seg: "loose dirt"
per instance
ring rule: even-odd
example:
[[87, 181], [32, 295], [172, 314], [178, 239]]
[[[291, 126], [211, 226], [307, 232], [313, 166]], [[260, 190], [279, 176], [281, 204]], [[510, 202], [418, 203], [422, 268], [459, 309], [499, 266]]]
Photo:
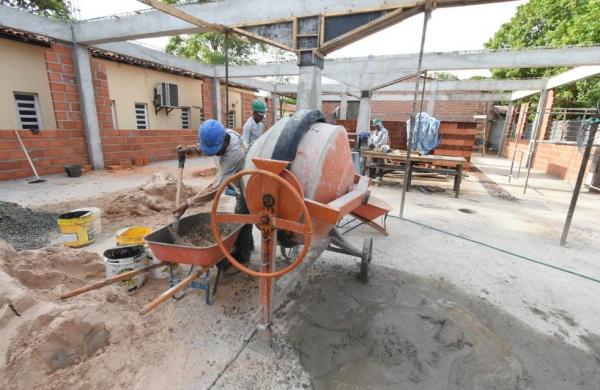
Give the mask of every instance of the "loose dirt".
[[[103, 217], [109, 223], [137, 216], [148, 216], [168, 210], [172, 210], [174, 206], [177, 188], [176, 178], [169, 174], [159, 173], [154, 175], [150, 181], [137, 189], [132, 191], [102, 200], [100, 206], [104, 211]], [[182, 201], [194, 195], [195, 191], [190, 187], [183, 185], [181, 197]]]
[[34, 211], [14, 203], [0, 201], [0, 240], [4, 240], [12, 244], [18, 250], [40, 248], [49, 243], [49, 233], [57, 231], [57, 221], [58, 214], [54, 213], [42, 212]]
[[[198, 247], [206, 247], [215, 245], [216, 243], [211, 227], [208, 225], [199, 225], [192, 230], [174, 235], [176, 245], [184, 245]], [[235, 225], [224, 225], [219, 225], [219, 229], [223, 238], [229, 235], [235, 229]]]

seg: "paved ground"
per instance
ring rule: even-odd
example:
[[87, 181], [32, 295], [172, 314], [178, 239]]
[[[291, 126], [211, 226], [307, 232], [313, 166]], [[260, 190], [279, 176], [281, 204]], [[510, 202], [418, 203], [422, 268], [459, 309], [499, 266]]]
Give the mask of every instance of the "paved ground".
[[[480, 180], [482, 176], [471, 172], [464, 180], [460, 199], [453, 198], [451, 182], [414, 182], [422, 185], [443, 188], [443, 192], [428, 194], [415, 189], [408, 193], [404, 221], [393, 218], [388, 219], [389, 236], [384, 237], [365, 227], [357, 229], [347, 236], [358, 247], [367, 236], [375, 240], [372, 266], [376, 269], [370, 287], [394, 290], [396, 299], [402, 299], [406, 287], [412, 298], [402, 304], [416, 307], [418, 299], [437, 300], [444, 296], [458, 304], [458, 309], [468, 311], [475, 327], [484, 326], [513, 351], [512, 359], [522, 366], [519, 388], [593, 388], [593, 375], [588, 370], [595, 365], [593, 355], [600, 361], [600, 308], [596, 302], [600, 292], [598, 254], [600, 250], [600, 230], [597, 225], [600, 208], [600, 195], [582, 192], [567, 247], [558, 244], [571, 193], [571, 184], [534, 172], [527, 195], [522, 194], [523, 179], [507, 183], [509, 161], [492, 158], [475, 158], [474, 162], [484, 174], [516, 199], [512, 201], [490, 195]], [[256, 317], [255, 294], [242, 306], [238, 295], [256, 289], [254, 281], [242, 276], [226, 280], [214, 306], [208, 308], [194, 296], [166, 304], [153, 315], [163, 318], [177, 316], [176, 334], [182, 339], [170, 341], [169, 350], [177, 349], [181, 354], [173, 364], [168, 364], [168, 372], [179, 376], [176, 384], [181, 388], [206, 388], [242, 347]], [[145, 182], [152, 173], [165, 169], [175, 172], [176, 163], [172, 161], [153, 165], [126, 174], [94, 173], [78, 179], [50, 177], [47, 183], [3, 182], [0, 186], [0, 198], [27, 206], [33, 206], [89, 197], [135, 187]], [[254, 366], [272, 369], [291, 364], [289, 360], [261, 357], [247, 348], [223, 374], [216, 387], [238, 384], [249, 387], [283, 382], [247, 373]], [[345, 256], [325, 253], [315, 266], [315, 275], [304, 288], [326, 290], [337, 285], [331, 278], [355, 272], [358, 268], [356, 260]], [[400, 199], [400, 185], [373, 186], [373, 194], [390, 202], [397, 216]], [[320, 294], [310, 302], [303, 298], [314, 295], [300, 293], [290, 302], [300, 305], [310, 313], [321, 313], [320, 321], [327, 321], [328, 311], [313, 311], [324, 302]], [[141, 385], [149, 387], [162, 382], [159, 374], [166, 367], [158, 361]], [[277, 324], [285, 334], [297, 311], [286, 309], [279, 313]], [[154, 295], [162, 289], [162, 282], [153, 280], [145, 294]], [[198, 159], [187, 166], [205, 167], [212, 164], [212, 160]], [[205, 330], [198, 326], [198, 320], [209, 321], [215, 326]], [[366, 290], [358, 299], [367, 303], [373, 291]], [[188, 176], [185, 183], [193, 185], [203, 182]], [[109, 245], [113, 238], [109, 234], [99, 246]], [[353, 314], [335, 312], [341, 319]], [[542, 359], [545, 363], [533, 366], [530, 362]], [[186, 376], [191, 369], [203, 375]], [[218, 348], [209, 348], [216, 336]], [[202, 357], [197, 356], [197, 346], [202, 346]], [[545, 375], [543, 370], [552, 370], [554, 375]], [[318, 379], [327, 383], [327, 374]], [[524, 353], [532, 345], [532, 355]], [[565, 361], [581, 362], [565, 366]]]

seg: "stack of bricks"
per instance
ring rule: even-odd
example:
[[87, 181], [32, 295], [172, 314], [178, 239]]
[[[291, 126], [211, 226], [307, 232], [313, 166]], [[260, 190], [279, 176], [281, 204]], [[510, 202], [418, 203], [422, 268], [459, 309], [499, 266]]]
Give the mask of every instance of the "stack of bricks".
[[407, 139], [406, 122], [400, 121], [383, 121], [383, 126], [388, 130], [389, 144], [392, 149], [407, 150]]
[[114, 129], [113, 123], [111, 101], [109, 94], [107, 72], [105, 64], [98, 61], [91, 61], [91, 69], [96, 102], [96, 106], [99, 125], [100, 130], [110, 130]]
[[63, 129], [72, 130], [76, 129], [80, 130], [84, 128], [80, 104], [78, 88], [76, 81], [72, 50], [70, 46], [56, 43], [44, 53], [48, 78], [56, 121], [57, 129]]
[[202, 103], [204, 112], [204, 116], [205, 120], [214, 119], [215, 107], [213, 96], [213, 78], [204, 78], [202, 85]]
[[[464, 157], [467, 161], [463, 168], [469, 168], [476, 134], [477, 123], [457, 122], [442, 122], [439, 131], [441, 135], [441, 143], [433, 152], [434, 155], [440, 155], [458, 157]], [[441, 166], [453, 166], [456, 164], [450, 163], [446, 163]]]

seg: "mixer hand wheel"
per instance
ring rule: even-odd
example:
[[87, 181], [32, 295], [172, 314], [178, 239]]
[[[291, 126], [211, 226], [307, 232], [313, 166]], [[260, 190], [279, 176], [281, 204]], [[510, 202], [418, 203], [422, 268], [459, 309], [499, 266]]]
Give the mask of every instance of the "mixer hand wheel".
[[[221, 184], [212, 203], [211, 216], [211, 226], [215, 241], [229, 262], [242, 272], [252, 276], [264, 278], [274, 278], [279, 277], [293, 270], [302, 262], [309, 250], [312, 238], [312, 223], [303, 198], [289, 182], [277, 174], [265, 170], [255, 169], [239, 171]], [[302, 234], [304, 238], [303, 248], [297, 258], [288, 266], [277, 271], [269, 272], [259, 272], [246, 267], [234, 258], [225, 246], [221, 232], [217, 226], [223, 223], [256, 224], [265, 237], [276, 229]], [[246, 175], [261, 175], [271, 179], [290, 193], [293, 199], [286, 199], [286, 203], [292, 201], [298, 203], [305, 222], [299, 222], [278, 218], [276, 209], [284, 206], [277, 203], [282, 201], [280, 196], [275, 198], [275, 207], [264, 207], [261, 211], [251, 214], [226, 214], [217, 212], [218, 204], [222, 194], [228, 185]], [[273, 256], [272, 249], [260, 248], [264, 257], [266, 252], [269, 256]]]

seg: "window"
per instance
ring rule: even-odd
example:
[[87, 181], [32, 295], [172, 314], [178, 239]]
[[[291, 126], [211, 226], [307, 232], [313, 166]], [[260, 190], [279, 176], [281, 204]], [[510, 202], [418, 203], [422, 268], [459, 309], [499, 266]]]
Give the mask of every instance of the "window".
[[203, 107], [201, 107], [199, 108], [200, 114], [200, 123], [202, 124], [205, 120], [204, 110]]
[[26, 93], [16, 93], [15, 91], [14, 96], [17, 108], [17, 112], [20, 122], [21, 128], [36, 131], [42, 127], [37, 96], [36, 94]]
[[189, 129], [190, 127], [190, 108], [188, 107], [182, 107], [181, 110], [181, 114], [182, 128], [185, 129]]
[[230, 129], [234, 129], [236, 124], [236, 115], [235, 111], [229, 111], [228, 114], [228, 121], [227, 127]]
[[135, 107], [136, 121], [137, 129], [148, 129], [147, 108], [147, 104], [143, 103], [135, 103]]
[[115, 100], [111, 100], [111, 109], [112, 119], [113, 129], [118, 129], [117, 115], [116, 111], [116, 107]]

